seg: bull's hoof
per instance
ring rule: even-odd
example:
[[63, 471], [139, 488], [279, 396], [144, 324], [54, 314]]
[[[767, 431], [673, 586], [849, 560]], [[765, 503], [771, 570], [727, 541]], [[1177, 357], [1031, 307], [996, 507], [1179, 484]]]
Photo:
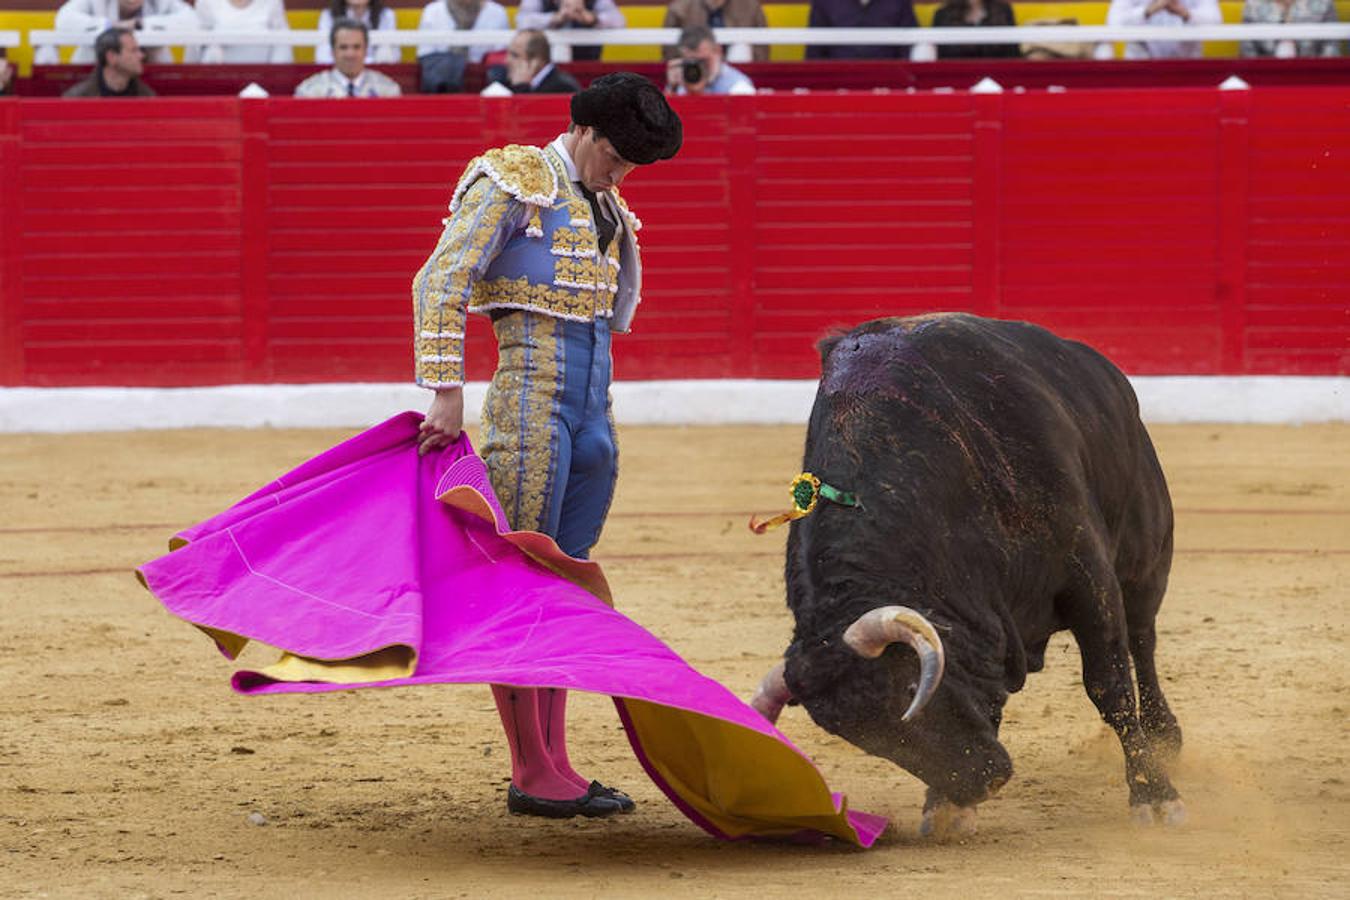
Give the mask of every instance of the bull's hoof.
[[943, 801], [925, 810], [919, 829], [920, 836], [939, 842], [959, 842], [974, 835], [977, 831], [976, 806], [965, 807]]
[[1179, 799], [1173, 799], [1159, 804], [1155, 811], [1160, 822], [1165, 826], [1176, 827], [1185, 824], [1188, 816], [1183, 802]]
[[1131, 806], [1130, 817], [1133, 824], [1140, 827], [1150, 827], [1157, 823], [1169, 827], [1177, 827], [1183, 825], [1186, 821], [1187, 816], [1184, 804], [1179, 798], [1154, 804], [1135, 804]]

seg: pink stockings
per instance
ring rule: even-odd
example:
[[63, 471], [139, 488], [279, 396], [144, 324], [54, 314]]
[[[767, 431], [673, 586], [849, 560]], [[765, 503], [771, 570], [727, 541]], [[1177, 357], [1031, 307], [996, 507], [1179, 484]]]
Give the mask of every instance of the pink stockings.
[[590, 784], [572, 769], [566, 751], [565, 721], [567, 690], [551, 688], [521, 688], [493, 684], [492, 691], [506, 734], [511, 753], [513, 782], [519, 790], [537, 797], [556, 800], [571, 800], [585, 793]]

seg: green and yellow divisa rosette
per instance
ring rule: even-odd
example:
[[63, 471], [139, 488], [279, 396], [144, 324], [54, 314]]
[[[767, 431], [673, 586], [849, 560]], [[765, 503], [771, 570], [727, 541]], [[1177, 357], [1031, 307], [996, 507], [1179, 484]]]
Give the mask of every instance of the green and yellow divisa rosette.
[[794, 520], [805, 517], [815, 510], [820, 499], [847, 506], [859, 506], [855, 493], [842, 491], [823, 482], [811, 472], [803, 472], [794, 478], [790, 484], [790, 495], [792, 499], [792, 509], [762, 521], [753, 516], [749, 524], [752, 533], [761, 534]]

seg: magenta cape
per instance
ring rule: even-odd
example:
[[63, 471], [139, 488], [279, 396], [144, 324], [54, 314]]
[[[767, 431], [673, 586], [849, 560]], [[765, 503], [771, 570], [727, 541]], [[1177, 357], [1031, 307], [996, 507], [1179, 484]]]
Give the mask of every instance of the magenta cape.
[[613, 696], [631, 744], [649, 776], [690, 819], [719, 838], [831, 836], [868, 847], [885, 827], [885, 818], [849, 810], [806, 757], [762, 717], [717, 682], [701, 675], [662, 642], [610, 606], [608, 586], [598, 565], [566, 557], [545, 535], [508, 531], [481, 462], [465, 437], [438, 456], [418, 457], [416, 441], [421, 416], [407, 412], [330, 449], [218, 515], [175, 536], [170, 553], [139, 568], [141, 581], [171, 612], [205, 630], [231, 660], [252, 639], [284, 651], [277, 665], [233, 675], [234, 689], [250, 694], [440, 683], [490, 683], [580, 690]]

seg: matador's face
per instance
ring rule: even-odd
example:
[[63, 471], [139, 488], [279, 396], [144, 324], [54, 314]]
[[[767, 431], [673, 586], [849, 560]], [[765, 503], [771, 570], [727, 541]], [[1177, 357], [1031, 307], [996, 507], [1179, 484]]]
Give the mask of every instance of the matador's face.
[[594, 129], [588, 126], [576, 126], [579, 136], [572, 156], [581, 182], [587, 189], [595, 192], [606, 191], [618, 186], [638, 165], [624, 159], [616, 152], [607, 138], [598, 137]]

